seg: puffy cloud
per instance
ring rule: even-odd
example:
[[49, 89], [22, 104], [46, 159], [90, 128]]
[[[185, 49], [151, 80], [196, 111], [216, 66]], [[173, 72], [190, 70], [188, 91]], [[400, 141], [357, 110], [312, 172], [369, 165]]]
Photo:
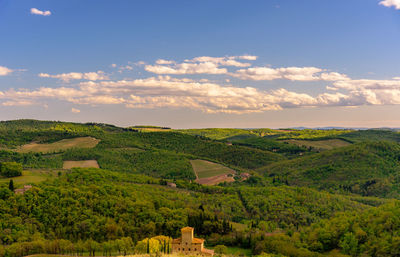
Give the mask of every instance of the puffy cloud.
[[146, 71], [157, 74], [173, 74], [177, 75], [190, 74], [227, 74], [228, 70], [225, 68], [220, 68], [220, 66], [243, 67], [248, 67], [252, 64], [238, 61], [239, 60], [256, 60], [258, 56], [250, 56], [246, 55], [244, 56], [238, 56], [216, 57], [204, 56], [196, 57], [192, 59], [188, 59], [181, 63], [175, 62], [177, 61], [160, 59], [156, 61], [156, 65], [146, 65], [145, 68]]
[[235, 56], [229, 57], [218, 57], [200, 56], [202, 57], [197, 57], [192, 59], [186, 60], [184, 61], [187, 62], [201, 62], [199, 63], [205, 62], [209, 62], [217, 64], [221, 66], [226, 66], [243, 67], [247, 67], [252, 65], [249, 63], [243, 63], [236, 60], [234, 60], [239, 58]]
[[4, 76], [8, 75], [14, 71], [14, 70], [8, 68], [3, 66], [0, 66], [0, 76]]
[[294, 81], [313, 81], [324, 80], [328, 81], [345, 80], [349, 79], [346, 75], [335, 72], [324, 72], [325, 70], [319, 68], [313, 67], [293, 67], [281, 68], [259, 67], [252, 67], [245, 69], [240, 69], [229, 75], [245, 80], [265, 80], [286, 79]]
[[73, 108], [71, 110], [72, 113], [80, 113], [81, 111], [79, 109]]
[[156, 64], [161, 65], [165, 65], [174, 64], [175, 62], [170, 60], [158, 59], [156, 62]]
[[400, 10], [400, 0], [385, 0], [383, 1], [382, 1], [378, 4], [388, 7], [393, 7], [398, 10]]
[[253, 61], [257, 60], [258, 57], [256, 56], [247, 55], [243, 55], [241, 56], [235, 56], [235, 59], [248, 60]]
[[36, 8], [31, 8], [30, 10], [31, 14], [45, 16], [50, 16], [52, 14], [49, 10], [43, 11], [40, 10]]
[[219, 68], [218, 65], [212, 62], [203, 62], [201, 63], [185, 63], [177, 64], [172, 66], [154, 65], [146, 65], [145, 68], [146, 71], [157, 74], [173, 74], [177, 75], [188, 74], [223, 74], [227, 73], [227, 69], [223, 68]]
[[77, 72], [65, 73], [60, 74], [52, 75], [45, 73], [41, 73], [37, 76], [44, 78], [56, 78], [61, 80], [65, 82], [68, 82], [72, 80], [89, 80], [93, 81], [100, 80], [109, 80], [108, 76], [105, 75], [103, 71], [99, 71], [95, 72], [81, 73]]

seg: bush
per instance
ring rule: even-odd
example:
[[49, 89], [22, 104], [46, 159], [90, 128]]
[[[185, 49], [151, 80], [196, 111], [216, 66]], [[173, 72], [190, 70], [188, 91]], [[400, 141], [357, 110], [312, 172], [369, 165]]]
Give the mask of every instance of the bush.
[[215, 246], [214, 250], [216, 254], [227, 254], [228, 250], [228, 248], [224, 245], [219, 245]]
[[14, 177], [21, 176], [22, 174], [22, 164], [14, 162], [2, 162], [4, 163], [0, 163], [0, 175], [6, 177]]

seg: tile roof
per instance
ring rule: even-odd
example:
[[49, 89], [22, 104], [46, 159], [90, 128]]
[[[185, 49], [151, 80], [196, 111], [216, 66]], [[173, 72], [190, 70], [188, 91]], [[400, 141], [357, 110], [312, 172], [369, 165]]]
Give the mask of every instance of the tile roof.
[[205, 240], [203, 239], [197, 238], [193, 238], [192, 243], [199, 244], [203, 243]]
[[212, 255], [214, 255], [214, 250], [207, 249], [203, 248], [201, 252], [204, 253]]
[[185, 227], [180, 230], [183, 231], [181, 232], [192, 231], [195, 229], [191, 227]]

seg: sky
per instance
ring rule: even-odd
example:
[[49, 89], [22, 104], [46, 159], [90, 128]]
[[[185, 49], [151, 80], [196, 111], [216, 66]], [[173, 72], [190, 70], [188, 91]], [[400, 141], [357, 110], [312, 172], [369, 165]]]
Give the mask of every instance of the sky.
[[400, 0], [156, 0], [0, 0], [0, 120], [27, 118], [83, 122], [103, 122], [122, 126], [139, 125], [156, 125], [180, 128], [225, 127], [240, 128], [267, 127], [271, 128], [340, 126], [345, 127], [400, 127]]

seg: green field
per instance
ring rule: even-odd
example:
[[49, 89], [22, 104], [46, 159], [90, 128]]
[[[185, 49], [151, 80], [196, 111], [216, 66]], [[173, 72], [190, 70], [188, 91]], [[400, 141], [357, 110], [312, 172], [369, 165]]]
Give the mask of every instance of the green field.
[[54, 152], [58, 152], [73, 148], [93, 148], [98, 144], [100, 140], [97, 139], [92, 137], [79, 137], [75, 138], [69, 139], [64, 139], [53, 143], [45, 144], [32, 143], [24, 145], [17, 149], [17, 151], [22, 153], [35, 152], [50, 153]]
[[236, 172], [235, 171], [229, 168], [219, 164], [203, 160], [191, 160], [192, 167], [196, 174], [199, 179], [212, 177], [215, 176], [227, 174], [233, 174]]
[[303, 146], [309, 148], [307, 147], [311, 147], [320, 150], [328, 150], [340, 147], [342, 147], [350, 145], [350, 143], [346, 141], [339, 139], [317, 140], [319, 141], [309, 140], [299, 140], [291, 139], [289, 140], [284, 140], [284, 142], [287, 142], [291, 144], [294, 144], [301, 147]]
[[55, 176], [54, 172], [39, 170], [24, 170], [22, 176], [10, 178], [6, 178], [0, 177], [0, 183], [8, 183], [12, 179], [14, 183], [14, 184], [17, 188], [27, 184], [38, 183], [42, 182], [48, 179], [49, 178], [54, 178]]

